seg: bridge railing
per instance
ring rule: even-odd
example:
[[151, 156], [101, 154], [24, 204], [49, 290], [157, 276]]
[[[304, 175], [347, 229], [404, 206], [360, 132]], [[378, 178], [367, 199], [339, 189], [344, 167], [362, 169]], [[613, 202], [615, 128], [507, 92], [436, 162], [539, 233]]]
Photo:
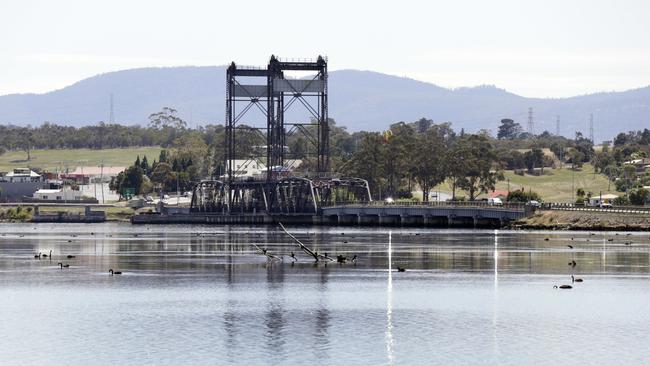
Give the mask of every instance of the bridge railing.
[[420, 202], [402, 201], [396, 202], [374, 201], [369, 202], [345, 202], [327, 203], [322, 205], [323, 208], [330, 207], [346, 206], [361, 207], [448, 207], [471, 208], [509, 209], [524, 210], [528, 206], [524, 203], [505, 203], [497, 205], [484, 201], [441, 201]]

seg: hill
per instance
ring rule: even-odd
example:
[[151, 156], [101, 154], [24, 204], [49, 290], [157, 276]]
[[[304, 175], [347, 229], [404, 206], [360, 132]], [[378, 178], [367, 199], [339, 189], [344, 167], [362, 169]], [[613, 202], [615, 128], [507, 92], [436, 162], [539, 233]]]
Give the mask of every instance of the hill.
[[[501, 118], [509, 117], [526, 126], [528, 107], [534, 107], [536, 132], [547, 130], [554, 132], [556, 116], [560, 114], [562, 122], [561, 134], [572, 136], [577, 129], [587, 134], [589, 115], [594, 112], [596, 140], [610, 139], [618, 132], [647, 127], [650, 120], [650, 87], [620, 92], [611, 92], [557, 99], [525, 98], [492, 86], [452, 89], [443, 88], [430, 83], [368, 71], [342, 70], [330, 72], [329, 78], [330, 102], [330, 117], [351, 130], [380, 130], [397, 121], [412, 121], [422, 117], [430, 118], [437, 122], [451, 121], [456, 129], [464, 128], [470, 132], [484, 128], [495, 130]], [[114, 110], [116, 122], [127, 124], [142, 124], [147, 122], [148, 115], [166, 106], [174, 107], [192, 125], [224, 122], [225, 66], [207, 66], [202, 67], [144, 68], [106, 73], [82, 80], [62, 89], [43, 94], [16, 94], [0, 96], [0, 123], [21, 125], [41, 123], [45, 121], [73, 125], [86, 125], [108, 120], [110, 94], [114, 94]], [[292, 115], [292, 118], [307, 119], [306, 115]]]

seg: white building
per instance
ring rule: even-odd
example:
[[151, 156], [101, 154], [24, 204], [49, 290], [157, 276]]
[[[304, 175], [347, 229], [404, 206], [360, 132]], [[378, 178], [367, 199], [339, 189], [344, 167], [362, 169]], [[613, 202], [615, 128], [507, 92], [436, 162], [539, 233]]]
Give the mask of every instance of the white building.
[[589, 205], [592, 206], [599, 206], [602, 204], [612, 204], [612, 202], [619, 196], [612, 194], [604, 194], [600, 195], [596, 195], [592, 196], [589, 200]]
[[22, 201], [23, 197], [30, 197], [39, 189], [43, 187], [43, 178], [38, 174], [27, 168], [18, 168], [6, 173], [0, 173], [0, 202], [18, 202]]
[[28, 168], [16, 168], [11, 171], [1, 176], [0, 177], [0, 181], [4, 182], [15, 183], [38, 182], [42, 182], [42, 177], [38, 174]]
[[33, 198], [36, 200], [51, 201], [77, 201], [82, 199], [83, 195], [81, 191], [74, 190], [70, 189], [40, 189], [33, 194]]

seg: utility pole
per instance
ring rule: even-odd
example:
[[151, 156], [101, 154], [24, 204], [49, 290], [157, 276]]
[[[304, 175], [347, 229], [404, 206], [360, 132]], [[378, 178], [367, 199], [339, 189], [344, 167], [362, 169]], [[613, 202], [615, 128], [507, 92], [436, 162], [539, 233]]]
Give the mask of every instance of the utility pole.
[[102, 198], [102, 204], [106, 203], [105, 202], [104, 191], [103, 173], [103, 169], [104, 165], [103, 160], [100, 165], [100, 179]]
[[534, 127], [533, 112], [533, 108], [531, 107], [529, 107], [528, 112], [528, 133], [532, 135], [534, 135]]

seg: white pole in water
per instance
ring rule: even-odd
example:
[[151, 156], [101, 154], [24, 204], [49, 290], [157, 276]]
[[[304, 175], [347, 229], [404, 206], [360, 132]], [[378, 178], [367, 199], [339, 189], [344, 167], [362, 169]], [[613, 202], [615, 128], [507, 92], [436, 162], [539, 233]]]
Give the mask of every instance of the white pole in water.
[[386, 351], [388, 359], [388, 365], [394, 365], [393, 351], [394, 345], [392, 331], [392, 263], [392, 231], [389, 231], [388, 250], [388, 274], [387, 293], [386, 322], [387, 320], [385, 337], [386, 341]]

